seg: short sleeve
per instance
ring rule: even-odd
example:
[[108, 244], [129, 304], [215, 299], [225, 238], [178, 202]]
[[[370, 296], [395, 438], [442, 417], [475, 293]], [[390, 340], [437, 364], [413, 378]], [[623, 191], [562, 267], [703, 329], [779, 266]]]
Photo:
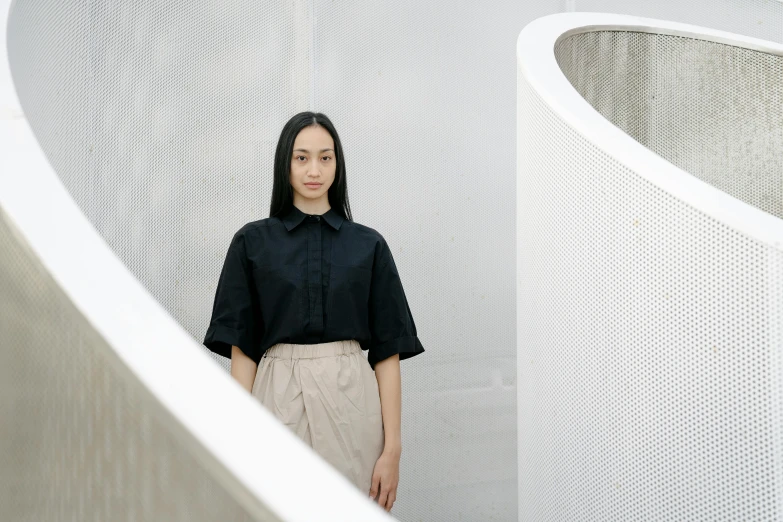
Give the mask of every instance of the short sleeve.
[[246, 251], [246, 238], [241, 229], [233, 238], [228, 250], [215, 294], [211, 319], [203, 344], [214, 353], [230, 358], [232, 345], [236, 345], [249, 357], [258, 363], [260, 359], [259, 341], [261, 328], [258, 302], [254, 292], [254, 287]]
[[373, 268], [369, 307], [369, 318], [371, 334], [371, 343], [368, 352], [368, 361], [374, 371], [376, 363], [398, 353], [402, 361], [425, 351], [417, 335], [417, 331], [402, 285], [401, 280], [388, 245], [382, 240]]

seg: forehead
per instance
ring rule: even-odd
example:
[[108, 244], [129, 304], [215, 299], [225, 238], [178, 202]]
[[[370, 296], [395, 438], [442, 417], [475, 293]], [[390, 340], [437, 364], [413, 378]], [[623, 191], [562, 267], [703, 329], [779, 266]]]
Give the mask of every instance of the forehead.
[[298, 149], [308, 151], [322, 151], [326, 149], [332, 149], [334, 145], [332, 137], [327, 130], [320, 126], [308, 126], [300, 131], [294, 141], [294, 150]]

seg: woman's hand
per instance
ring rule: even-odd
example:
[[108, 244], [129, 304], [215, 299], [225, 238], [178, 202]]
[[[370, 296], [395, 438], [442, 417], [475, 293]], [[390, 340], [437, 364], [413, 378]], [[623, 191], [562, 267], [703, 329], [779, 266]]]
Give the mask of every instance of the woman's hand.
[[379, 505], [384, 508], [387, 512], [390, 511], [396, 498], [396, 494], [399, 478], [399, 471], [400, 451], [395, 448], [385, 448], [375, 465], [372, 477], [372, 482], [370, 492], [370, 497], [373, 501], [377, 495]]

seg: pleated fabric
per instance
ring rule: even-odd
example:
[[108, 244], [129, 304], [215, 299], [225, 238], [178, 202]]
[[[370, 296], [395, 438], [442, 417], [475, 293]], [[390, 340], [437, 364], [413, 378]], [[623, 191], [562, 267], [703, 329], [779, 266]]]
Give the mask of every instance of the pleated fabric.
[[267, 349], [259, 363], [251, 394], [317, 453], [356, 485], [362, 492], [369, 494], [374, 467], [383, 450], [384, 437], [379, 390], [375, 374], [356, 340], [347, 340], [318, 344], [277, 344]]

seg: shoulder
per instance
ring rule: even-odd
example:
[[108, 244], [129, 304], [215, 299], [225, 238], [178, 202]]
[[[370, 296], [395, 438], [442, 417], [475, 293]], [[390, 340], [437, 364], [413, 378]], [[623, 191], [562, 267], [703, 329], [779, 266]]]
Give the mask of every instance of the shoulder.
[[342, 225], [358, 237], [361, 238], [361, 242], [366, 245], [372, 250], [374, 259], [374, 265], [383, 267], [387, 265], [389, 261], [392, 257], [391, 250], [385, 238], [380, 232], [375, 229], [365, 225], [351, 221], [347, 221]]
[[342, 225], [352, 234], [377, 243], [381, 243], [385, 244], [385, 240], [381, 233], [371, 227], [352, 221], [346, 221]]
[[229, 247], [230, 250], [242, 253], [255, 250], [261, 245], [266, 242], [264, 238], [270, 230], [274, 230], [276, 224], [283, 225], [278, 218], [265, 218], [263, 219], [249, 222], [244, 225], [235, 232], [231, 239]]
[[278, 225], [283, 225], [279, 218], [275, 217], [265, 218], [247, 223], [240, 228], [234, 235], [234, 240], [256, 236]]

